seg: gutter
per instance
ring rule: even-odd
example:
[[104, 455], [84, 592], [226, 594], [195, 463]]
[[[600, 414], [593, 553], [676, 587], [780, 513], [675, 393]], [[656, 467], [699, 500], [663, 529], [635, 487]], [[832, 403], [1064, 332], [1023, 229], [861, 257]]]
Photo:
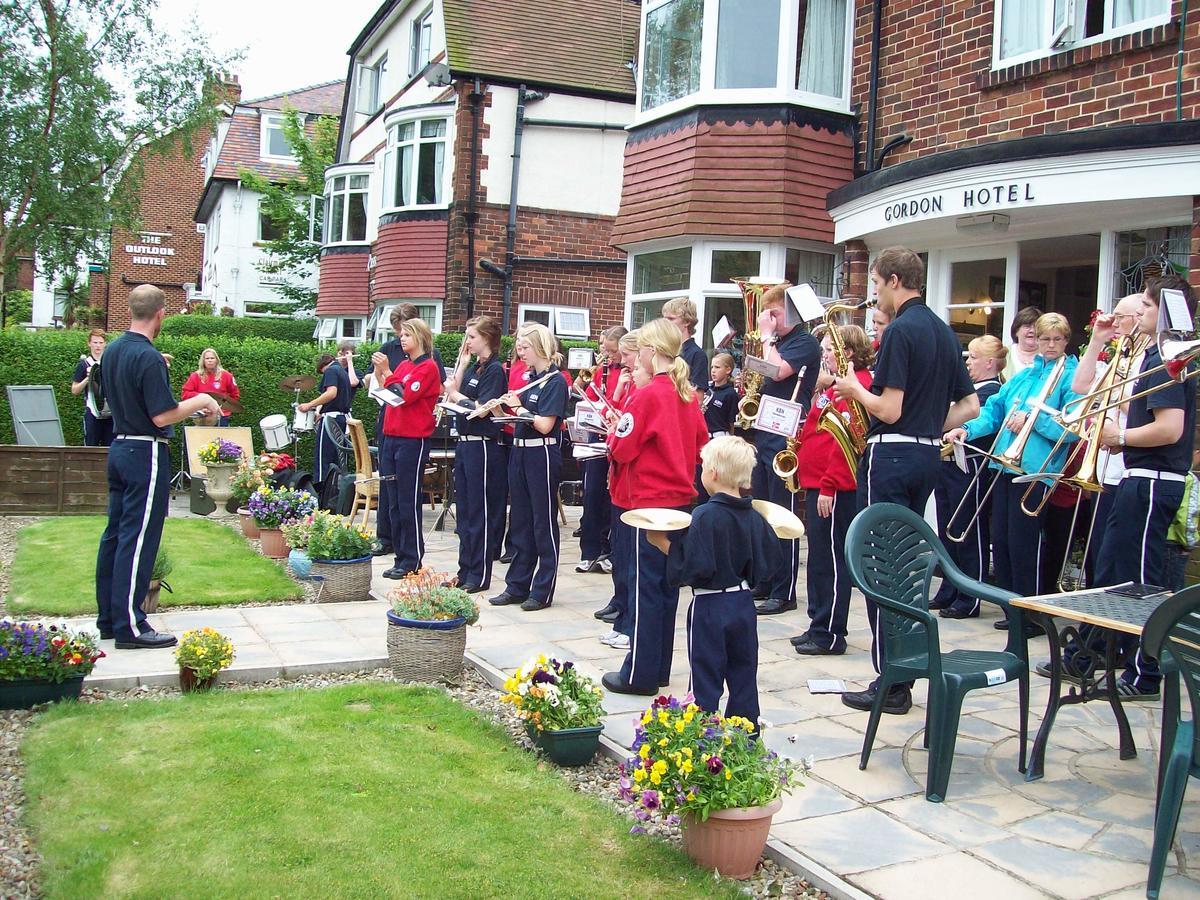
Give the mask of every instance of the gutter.
[[877, 106], [879, 82], [879, 68], [881, 37], [881, 28], [884, 0], [874, 0], [870, 61], [870, 74], [868, 104], [868, 117], [864, 169], [869, 172], [875, 163], [875, 137], [877, 126]]
[[475, 259], [475, 237], [478, 218], [478, 195], [480, 132], [483, 111], [482, 104], [483, 98], [481, 80], [476, 76], [470, 96], [472, 103], [472, 123], [469, 180], [469, 196], [468, 211], [466, 215], [468, 255], [466, 313], [468, 319], [474, 317], [476, 264]]

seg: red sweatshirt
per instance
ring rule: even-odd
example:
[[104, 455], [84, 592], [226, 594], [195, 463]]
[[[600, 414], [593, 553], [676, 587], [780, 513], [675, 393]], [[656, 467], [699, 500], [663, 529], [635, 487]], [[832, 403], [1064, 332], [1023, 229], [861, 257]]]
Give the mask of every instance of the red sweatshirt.
[[[848, 408], [846, 401], [834, 399], [833, 387], [825, 391], [809, 413], [801, 434], [801, 441], [798, 452], [798, 476], [800, 486], [806, 490], [819, 489], [820, 495], [831, 496], [836, 492], [856, 490], [856, 472], [850, 471], [844, 456], [832, 435], [826, 432], [817, 430], [820, 408], [831, 403], [839, 413], [844, 413]], [[872, 379], [870, 372], [862, 370], [856, 373], [860, 382], [869, 389]]]
[[611, 453], [610, 485], [613, 504], [624, 509], [655, 507], [678, 507], [690, 504], [696, 498], [695, 475], [700, 449], [709, 438], [697, 396], [689, 403], [682, 402], [669, 375], [664, 373], [656, 376], [632, 397], [608, 442]]
[[430, 356], [426, 355], [415, 361], [405, 359], [384, 382], [384, 386], [403, 385], [403, 404], [399, 406], [384, 406], [383, 432], [385, 436], [412, 438], [422, 438], [431, 435], [435, 426], [434, 409], [441, 391], [441, 385], [438, 366]]
[[240, 398], [240, 390], [235, 381], [233, 374], [227, 370], [223, 370], [215, 375], [206, 374], [202, 375], [194, 371], [190, 374], [182, 388], [181, 399], [186, 400], [209, 391], [224, 395], [236, 401]]

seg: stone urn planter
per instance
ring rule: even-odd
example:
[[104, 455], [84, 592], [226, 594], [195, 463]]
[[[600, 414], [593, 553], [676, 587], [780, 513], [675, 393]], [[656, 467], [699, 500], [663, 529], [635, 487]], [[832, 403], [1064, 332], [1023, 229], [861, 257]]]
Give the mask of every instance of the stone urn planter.
[[249, 539], [256, 540], [260, 539], [260, 529], [247, 508], [243, 507], [238, 509], [238, 513], [243, 534]]
[[705, 822], [686, 814], [682, 821], [683, 849], [698, 866], [706, 870], [715, 870], [726, 878], [745, 879], [753, 875], [766, 844], [773, 816], [783, 805], [779, 798], [764, 806], [713, 811]]
[[576, 767], [584, 765], [592, 761], [599, 746], [599, 740], [603, 729], [602, 725], [572, 728], [539, 730], [527, 721], [526, 732], [535, 745], [540, 749], [556, 764], [563, 767]]
[[260, 528], [260, 549], [263, 556], [272, 559], [286, 559], [289, 553], [289, 549], [281, 529], [275, 528]]
[[344, 602], [368, 600], [371, 584], [371, 567], [372, 557], [368, 555], [357, 559], [345, 560], [312, 559], [309, 577], [323, 582], [318, 597], [318, 602]]
[[37, 704], [65, 700], [75, 700], [80, 696], [84, 677], [79, 676], [56, 683], [38, 679], [21, 679], [0, 681], [0, 709], [28, 709]]
[[206, 463], [205, 490], [209, 497], [221, 508], [232, 496], [232, 476], [238, 465], [235, 461], [230, 463]]
[[387, 641], [389, 664], [397, 680], [426, 682], [453, 681], [459, 678], [463, 666], [466, 638], [466, 618], [434, 621], [406, 620], [389, 609], [387, 613], [388, 628]]

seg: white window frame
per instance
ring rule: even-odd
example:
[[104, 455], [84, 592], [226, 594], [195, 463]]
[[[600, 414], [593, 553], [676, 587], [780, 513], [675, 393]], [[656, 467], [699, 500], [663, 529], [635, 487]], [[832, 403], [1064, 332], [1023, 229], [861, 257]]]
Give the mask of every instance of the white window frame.
[[[324, 216], [326, 209], [326, 198], [322, 195], [311, 195], [309, 204], [308, 225], [308, 240], [313, 243], [321, 244], [324, 225]], [[318, 211], [321, 213], [318, 221]]]
[[356, 66], [355, 111], [361, 114], [372, 116], [382, 108], [382, 83], [383, 75], [386, 69], [387, 57], [386, 53], [371, 65], [360, 63]]
[[402, 303], [411, 303], [419, 308], [424, 307], [433, 307], [433, 315], [428, 318], [422, 317], [434, 335], [441, 333], [444, 308], [444, 303], [442, 299], [430, 298], [405, 299], [378, 302], [367, 321], [364, 334], [373, 335], [375, 341], [381, 344], [393, 336], [390, 321], [391, 309]]
[[[347, 316], [340, 317], [338, 325], [339, 341], [344, 340], [352, 341], [356, 343], [360, 343], [364, 341], [365, 327], [366, 317]], [[347, 326], [355, 326], [349, 329], [354, 333], [347, 334]]]
[[[845, 47], [841, 97], [834, 97], [799, 90], [796, 84], [800, 38], [799, 4], [792, 0], [780, 0], [779, 33], [776, 51], [777, 74], [775, 88], [716, 88], [716, 63], [720, 0], [704, 0], [704, 8], [699, 87], [697, 91], [648, 109], [642, 108], [645, 65], [638, 66], [636, 92], [637, 114], [634, 126], [672, 115], [695, 106], [720, 104], [787, 103], [846, 113], [850, 113], [854, 25], [854, 0], [847, 0], [844, 37]], [[647, 16], [673, 0], [648, 0], [642, 4], [641, 33], [638, 58], [646, 60]], [[763, 47], [763, 53], [769, 52], [769, 47]]]
[[260, 158], [264, 160], [271, 160], [292, 163], [298, 163], [297, 158], [289, 154], [285, 155], [270, 154], [269, 149], [270, 143], [269, 139], [270, 131], [277, 128], [282, 135], [282, 126], [285, 116], [281, 113], [264, 111], [260, 116]]
[[433, 9], [432, 4], [413, 18], [409, 32], [409, 78], [414, 77], [426, 67], [432, 58], [433, 52]]
[[1026, 62], [1042, 58], [1169, 23], [1171, 19], [1171, 0], [1164, 0], [1167, 12], [1118, 27], [1113, 25], [1115, 0], [1104, 0], [1104, 29], [1097, 35], [1076, 40], [1072, 36], [1082, 31], [1086, 9], [1086, 0], [1059, 0], [1066, 5], [1065, 23], [1055, 28], [1055, 3], [1047, 1], [1045, 11], [1044, 33], [1049, 35], [1044, 46], [1028, 52], [1001, 58], [1001, 28], [1004, 0], [996, 0], [993, 23], [992, 42], [992, 71], [1001, 70]]
[[[546, 313], [550, 329], [557, 338], [587, 340], [591, 338], [590, 310], [585, 307], [545, 304], [518, 304], [518, 327], [523, 326], [528, 321], [539, 321], [528, 318], [528, 313], [533, 312]], [[583, 326], [579, 329], [572, 329], [563, 317], [583, 315]]]
[[[454, 165], [453, 142], [454, 112], [452, 105], [439, 106], [399, 111], [389, 115], [385, 123], [387, 136], [386, 149], [383, 155], [383, 179], [381, 207], [381, 214], [392, 211], [438, 209], [447, 209], [451, 203]], [[412, 146], [415, 165], [413, 177], [414, 199], [416, 183], [419, 179], [420, 151], [421, 145], [441, 143], [444, 148], [442, 177], [440, 186], [441, 202], [426, 204], [413, 203], [402, 205], [395, 205], [395, 189], [400, 146]], [[445, 134], [437, 138], [421, 138], [422, 123], [441, 120], [445, 122]], [[407, 124], [412, 124], [413, 134], [411, 141], [399, 142], [399, 130]]]
[[[369, 164], [357, 164], [353, 166], [333, 167], [326, 170], [325, 193], [323, 198], [324, 206], [324, 214], [322, 224], [322, 245], [359, 245], [369, 243], [371, 231], [371, 181], [373, 166]], [[346, 213], [349, 209], [351, 194], [362, 194], [364, 199], [364, 233], [362, 238], [350, 239], [346, 235], [349, 218]], [[336, 196], [345, 197], [344, 201], [341, 234], [335, 236], [328, 231], [332, 227], [334, 202]], [[366, 187], [350, 189], [351, 179], [359, 176], [367, 178]], [[340, 189], [336, 187], [338, 179], [343, 179], [343, 185]]]
[[313, 338], [319, 342], [334, 340], [338, 327], [338, 321], [337, 317], [322, 317], [317, 320], [314, 329]]

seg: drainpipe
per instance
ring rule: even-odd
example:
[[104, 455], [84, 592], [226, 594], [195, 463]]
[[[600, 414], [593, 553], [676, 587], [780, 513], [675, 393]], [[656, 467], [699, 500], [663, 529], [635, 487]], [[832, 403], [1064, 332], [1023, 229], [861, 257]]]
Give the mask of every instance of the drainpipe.
[[1182, 121], [1183, 117], [1182, 83], [1185, 60], [1185, 41], [1188, 11], [1188, 0], [1183, 0], [1182, 4], [1178, 51], [1177, 75], [1176, 80], [1176, 105], [1177, 121]]
[[527, 90], [525, 85], [521, 84], [518, 89], [515, 118], [508, 218], [506, 232], [506, 253], [504, 271], [504, 290], [502, 310], [502, 334], [508, 334], [512, 300], [513, 274], [517, 225], [518, 195], [521, 149], [525, 120], [525, 103], [543, 99], [545, 95], [537, 91]]
[[468, 211], [466, 215], [467, 225], [467, 247], [468, 251], [466, 315], [468, 319], [474, 317], [475, 289], [475, 234], [478, 217], [477, 206], [479, 163], [480, 124], [482, 115], [482, 91], [480, 78], [476, 77], [470, 97], [472, 101], [472, 128], [470, 162]]
[[879, 76], [879, 65], [881, 38], [881, 24], [884, 0], [874, 0], [873, 22], [872, 28], [870, 75], [868, 105], [868, 119], [866, 140], [865, 167], [869, 172], [875, 160], [875, 139], [877, 120], [877, 107]]

